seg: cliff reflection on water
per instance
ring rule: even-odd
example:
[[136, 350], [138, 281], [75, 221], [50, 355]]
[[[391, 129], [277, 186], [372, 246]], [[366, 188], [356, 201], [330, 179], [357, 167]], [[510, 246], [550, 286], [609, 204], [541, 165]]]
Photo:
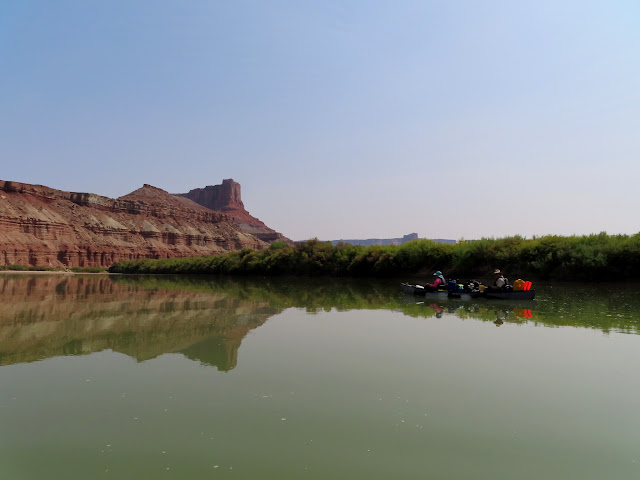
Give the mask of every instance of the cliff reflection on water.
[[226, 371], [236, 367], [239, 344], [249, 330], [260, 325], [279, 310], [272, 308], [264, 301], [238, 298], [223, 292], [207, 289], [201, 291], [180, 289], [181, 284], [177, 282], [156, 288], [144, 281], [115, 279], [104, 275], [83, 275], [71, 276], [45, 275], [37, 276], [8, 275], [0, 277], [0, 297], [3, 307], [0, 311], [0, 365], [27, 362], [63, 355], [81, 355], [108, 349], [126, 354], [139, 361], [150, 359], [166, 353], [181, 353], [187, 357]]
[[125, 354], [139, 361], [151, 359], [166, 353], [178, 353], [226, 372], [237, 366], [239, 345], [249, 331], [262, 325], [266, 320], [288, 308], [301, 308], [309, 312], [360, 309], [380, 309], [398, 311], [413, 317], [442, 317], [446, 315], [491, 322], [498, 326], [525, 323], [553, 327], [566, 326], [599, 329], [604, 332], [640, 333], [640, 302], [634, 285], [541, 287], [534, 302], [509, 304], [498, 301], [433, 301], [401, 294], [395, 281], [304, 279], [266, 279], [191, 277], [140, 277], [93, 275], [0, 275], [0, 365], [28, 362], [64, 355], [81, 355], [108, 349]]

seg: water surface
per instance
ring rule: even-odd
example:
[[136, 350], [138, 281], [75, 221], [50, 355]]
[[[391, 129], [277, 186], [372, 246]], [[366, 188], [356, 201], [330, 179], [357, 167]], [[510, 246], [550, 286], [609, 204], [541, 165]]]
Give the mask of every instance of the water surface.
[[636, 286], [538, 286], [536, 301], [510, 304], [498, 301], [433, 301], [403, 295], [395, 282], [137, 277], [94, 275], [1, 275], [0, 290], [0, 479], [206, 479], [210, 478], [295, 479], [481, 478], [494, 479], [634, 479], [640, 477], [640, 434], [637, 405], [640, 389], [635, 367], [640, 363], [640, 306]]

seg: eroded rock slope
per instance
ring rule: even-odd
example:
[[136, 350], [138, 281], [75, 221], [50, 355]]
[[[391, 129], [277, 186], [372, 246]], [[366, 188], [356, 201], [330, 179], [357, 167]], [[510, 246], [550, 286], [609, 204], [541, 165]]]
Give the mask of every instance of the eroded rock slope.
[[117, 261], [150, 258], [163, 258], [210, 255], [245, 248], [263, 249], [269, 244], [266, 237], [262, 240], [237, 223], [232, 216], [201, 206], [187, 198], [173, 195], [161, 189], [148, 185], [120, 198], [114, 199], [93, 194], [61, 191], [44, 186], [8, 181], [0, 181], [0, 265], [17, 264], [37, 266], [69, 267], [76, 266], [97, 266], [106, 267]]

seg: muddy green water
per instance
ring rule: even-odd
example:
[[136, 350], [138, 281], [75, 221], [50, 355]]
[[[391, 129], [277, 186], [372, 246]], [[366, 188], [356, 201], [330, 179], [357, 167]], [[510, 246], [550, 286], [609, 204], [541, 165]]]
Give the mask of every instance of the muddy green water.
[[499, 301], [433, 301], [402, 295], [396, 282], [225, 279], [38, 275], [0, 275], [0, 479], [22, 480], [129, 479], [572, 479], [640, 479], [640, 298], [637, 284], [612, 287], [537, 285], [536, 301], [510, 304]]

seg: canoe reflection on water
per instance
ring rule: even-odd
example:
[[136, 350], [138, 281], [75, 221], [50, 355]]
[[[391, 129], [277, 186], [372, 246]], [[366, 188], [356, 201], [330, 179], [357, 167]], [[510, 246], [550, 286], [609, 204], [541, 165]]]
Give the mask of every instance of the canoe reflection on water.
[[507, 306], [483, 305], [475, 303], [465, 303], [457, 305], [451, 302], [443, 303], [429, 303], [425, 302], [424, 305], [432, 309], [435, 313], [435, 318], [442, 318], [445, 313], [459, 317], [490, 319], [492, 313], [496, 316], [493, 323], [497, 326], [501, 326], [505, 323], [521, 323], [533, 318], [533, 313], [531, 308], [524, 308], [521, 306]]
[[533, 300], [535, 297], [535, 290], [521, 291], [501, 291], [487, 289], [480, 291], [476, 290], [472, 291], [467, 291], [461, 290], [451, 291], [444, 289], [432, 289], [427, 286], [416, 284], [401, 283], [400, 285], [402, 292], [410, 295], [421, 296], [432, 299], [460, 299], [464, 300], [477, 299], [518, 300]]

